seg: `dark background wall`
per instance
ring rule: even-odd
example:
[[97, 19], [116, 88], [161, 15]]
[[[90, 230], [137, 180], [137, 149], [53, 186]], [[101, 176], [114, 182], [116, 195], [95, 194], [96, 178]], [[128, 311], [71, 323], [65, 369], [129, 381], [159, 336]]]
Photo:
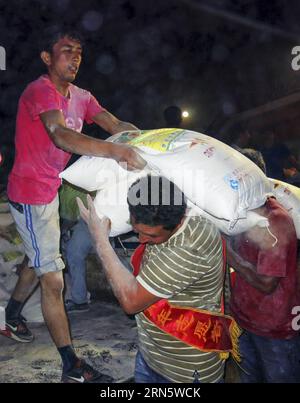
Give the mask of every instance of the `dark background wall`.
[[[17, 101], [25, 86], [44, 72], [37, 49], [37, 41], [45, 27], [64, 24], [81, 31], [86, 39], [83, 62], [75, 84], [90, 90], [106, 108], [123, 120], [131, 121], [143, 129], [164, 127], [163, 111], [167, 106], [175, 104], [190, 112], [190, 117], [185, 121], [183, 126], [218, 137], [224, 128], [229, 131], [236, 120], [243, 119], [243, 113], [284, 98], [288, 100], [284, 107], [271, 108], [270, 118], [261, 112], [247, 119], [262, 134], [267, 126], [275, 125], [283, 137], [297, 147], [298, 128], [300, 124], [298, 116], [298, 102], [289, 97], [300, 92], [300, 72], [292, 69], [292, 48], [300, 44], [300, 3], [296, 0], [283, 1], [231, 0], [64, 0], [0, 0], [0, 45], [6, 48], [6, 71], [0, 71], [0, 147], [12, 150]], [[100, 131], [92, 127], [84, 131], [100, 136]]]

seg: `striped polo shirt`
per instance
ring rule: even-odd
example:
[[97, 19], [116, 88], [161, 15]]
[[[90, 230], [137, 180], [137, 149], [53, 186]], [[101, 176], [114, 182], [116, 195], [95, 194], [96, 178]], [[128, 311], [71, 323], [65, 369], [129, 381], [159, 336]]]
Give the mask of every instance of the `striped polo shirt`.
[[[164, 243], [155, 245], [147, 245], [143, 258], [140, 272], [137, 279], [141, 285], [151, 293], [159, 297], [168, 299], [171, 304], [187, 307], [192, 307], [216, 312], [220, 312], [221, 298], [223, 283], [223, 267], [222, 244], [220, 234], [215, 225], [203, 217], [187, 217], [178, 231]], [[203, 352], [182, 342], [159, 329], [141, 313], [136, 315], [139, 338], [139, 348], [146, 362], [152, 369], [173, 382], [194, 382], [194, 372], [197, 370], [200, 382], [217, 382], [223, 377], [224, 361], [219, 358], [219, 354], [214, 352]]]

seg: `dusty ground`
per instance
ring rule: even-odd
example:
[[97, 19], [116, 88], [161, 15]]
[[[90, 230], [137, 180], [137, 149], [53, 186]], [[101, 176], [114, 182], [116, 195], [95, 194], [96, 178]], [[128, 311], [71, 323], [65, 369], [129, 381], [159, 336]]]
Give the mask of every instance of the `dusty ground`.
[[[100, 382], [105, 383], [110, 382], [114, 383], [133, 382], [134, 361], [137, 345], [137, 334], [135, 321], [127, 317], [117, 305], [105, 302], [96, 302], [91, 304], [90, 312], [80, 313], [73, 313], [70, 317], [71, 330], [75, 348], [79, 355], [83, 357], [104, 375]], [[60, 382], [61, 370], [60, 358], [44, 324], [28, 324], [35, 335], [35, 340], [31, 343], [18, 343], [0, 335], [0, 383], [45, 383]]]
[[[126, 383], [133, 382], [134, 362], [137, 346], [137, 332], [135, 320], [131, 319], [115, 304], [104, 302], [93, 302], [89, 312], [83, 313], [75, 313], [70, 316], [72, 334], [76, 351], [103, 374], [102, 383]], [[28, 344], [16, 342], [0, 335], [0, 383], [55, 383], [60, 382], [61, 372], [60, 358], [50, 338], [45, 324], [28, 324], [35, 335], [35, 340]], [[238, 382], [237, 366], [229, 360], [226, 370], [226, 383], [234, 383]]]

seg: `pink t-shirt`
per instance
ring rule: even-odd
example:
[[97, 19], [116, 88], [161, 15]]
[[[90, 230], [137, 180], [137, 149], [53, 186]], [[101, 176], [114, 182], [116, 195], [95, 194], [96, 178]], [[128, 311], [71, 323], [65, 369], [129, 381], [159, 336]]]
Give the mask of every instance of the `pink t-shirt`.
[[104, 109], [97, 101], [91, 93], [70, 83], [69, 91], [70, 97], [65, 97], [59, 93], [47, 75], [43, 75], [27, 86], [20, 98], [17, 117], [15, 142], [16, 152], [13, 168], [9, 176], [7, 192], [10, 200], [27, 204], [46, 204], [51, 202], [55, 197], [62, 180], [57, 176], [65, 167], [72, 154], [57, 148], [50, 138], [40, 118], [41, 113], [52, 110], [59, 110], [63, 113], [67, 127], [81, 133], [83, 122], [92, 123], [92, 118]]
[[296, 336], [297, 332], [292, 329], [292, 323], [293, 317], [292, 312], [293, 306], [300, 306], [300, 297], [297, 288], [298, 277], [296, 260], [297, 248], [297, 239], [295, 230], [292, 219], [279, 203], [275, 199], [271, 198], [267, 200], [268, 217], [272, 232], [277, 238], [277, 243], [275, 247], [269, 250], [265, 251], [260, 250], [259, 247], [246, 237], [245, 233], [235, 238], [235, 249], [241, 257], [255, 266], [258, 274], [279, 278], [279, 283], [275, 291], [270, 294], [264, 294], [252, 286], [236, 271], [236, 278], [231, 297], [231, 313], [241, 327], [255, 334], [269, 338], [288, 339]]

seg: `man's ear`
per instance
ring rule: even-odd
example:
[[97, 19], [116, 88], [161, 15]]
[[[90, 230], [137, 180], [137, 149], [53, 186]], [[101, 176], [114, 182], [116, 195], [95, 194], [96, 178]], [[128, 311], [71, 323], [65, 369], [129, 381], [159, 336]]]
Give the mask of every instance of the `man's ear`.
[[43, 62], [48, 66], [52, 65], [51, 64], [51, 57], [49, 52], [43, 51], [40, 54], [40, 56]]

